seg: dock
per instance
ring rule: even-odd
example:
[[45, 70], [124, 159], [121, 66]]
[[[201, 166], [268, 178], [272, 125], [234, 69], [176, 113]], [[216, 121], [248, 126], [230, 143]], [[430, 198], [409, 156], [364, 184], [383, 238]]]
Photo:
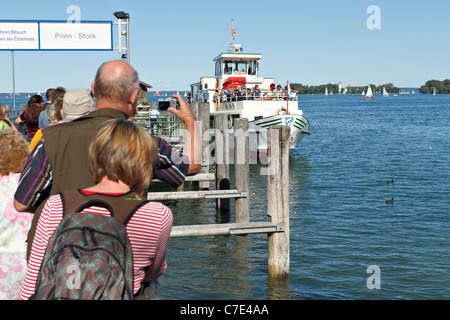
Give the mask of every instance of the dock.
[[[230, 223], [173, 226], [170, 237], [195, 237], [220, 235], [247, 236], [254, 234], [268, 234], [268, 275], [272, 278], [286, 278], [289, 274], [289, 154], [290, 129], [286, 126], [280, 125], [271, 127], [268, 131], [267, 206], [267, 222], [251, 222], [249, 216], [251, 205], [251, 200], [249, 196], [249, 144], [248, 119], [238, 118], [233, 120], [234, 130], [233, 159], [229, 159], [229, 153], [230, 139], [228, 127], [228, 117], [222, 114], [214, 116], [215, 154], [215, 163], [210, 163], [210, 129], [209, 103], [203, 102], [196, 104], [195, 111], [203, 139], [202, 168], [199, 174], [187, 178], [186, 182], [199, 182], [199, 191], [185, 191], [180, 187], [178, 191], [158, 192], [148, 192], [148, 199], [153, 201], [174, 200], [210, 199], [215, 201], [217, 210], [229, 210], [234, 203], [234, 222]], [[234, 185], [230, 186], [230, 161], [234, 159]]]
[[[230, 159], [230, 149], [229, 118], [223, 114], [215, 115], [211, 121], [208, 102], [201, 102], [193, 105], [201, 132], [203, 147], [201, 172], [196, 175], [187, 177], [185, 181], [198, 183], [199, 191], [184, 191], [183, 186], [176, 191], [160, 192], [148, 192], [147, 199], [154, 201], [174, 200], [181, 201], [191, 199], [210, 199], [215, 201], [217, 211], [228, 210], [234, 203], [234, 223], [173, 226], [170, 237], [192, 237], [221, 235], [244, 236], [255, 234], [268, 234], [268, 274], [270, 278], [286, 278], [289, 274], [290, 253], [289, 218], [289, 153], [290, 131], [289, 127], [282, 125], [271, 126], [268, 132], [268, 145], [267, 156], [268, 160], [267, 175], [267, 222], [251, 222], [249, 216], [251, 205], [251, 200], [249, 194], [249, 167], [250, 163], [248, 119], [242, 118], [233, 119], [234, 130], [233, 159]], [[170, 126], [170, 131], [163, 127], [161, 132], [173, 134], [172, 141], [183, 142], [178, 138], [183, 132], [182, 124], [165, 120]], [[135, 117], [135, 123], [149, 130], [150, 126], [150, 115], [146, 114]], [[26, 105], [21, 105], [19, 110], [11, 110], [11, 105], [5, 105], [9, 118], [13, 121], [26, 109]], [[214, 132], [215, 142], [215, 161], [211, 164], [211, 132]], [[230, 165], [233, 160], [234, 167], [234, 185], [230, 186]], [[209, 127], [214, 122], [214, 128]]]

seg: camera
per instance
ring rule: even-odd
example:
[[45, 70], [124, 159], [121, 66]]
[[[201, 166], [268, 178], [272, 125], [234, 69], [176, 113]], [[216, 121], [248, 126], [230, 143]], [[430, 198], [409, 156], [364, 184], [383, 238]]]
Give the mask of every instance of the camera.
[[170, 107], [174, 108], [175, 109], [179, 109], [180, 105], [178, 99], [174, 98], [170, 98], [166, 99], [162, 99], [158, 100], [159, 106], [159, 110], [162, 111], [166, 110]]

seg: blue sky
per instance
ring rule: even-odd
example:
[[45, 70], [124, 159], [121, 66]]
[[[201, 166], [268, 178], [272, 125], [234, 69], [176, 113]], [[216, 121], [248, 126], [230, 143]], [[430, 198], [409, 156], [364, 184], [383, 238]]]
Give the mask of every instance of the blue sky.
[[[66, 9], [71, 5], [77, 5], [81, 11], [81, 20], [115, 21], [113, 11], [124, 11], [130, 14], [131, 64], [138, 70], [141, 80], [150, 84], [157, 90], [188, 90], [190, 84], [196, 82], [203, 76], [212, 76], [214, 72], [213, 58], [221, 52], [225, 52], [231, 40], [230, 25], [233, 18], [238, 29], [236, 40], [249, 52], [258, 52], [263, 54], [260, 70], [262, 76], [274, 77], [276, 83], [284, 84], [288, 81], [311, 85], [342, 82], [343, 86], [354, 85], [380, 84], [391, 82], [400, 87], [417, 87], [432, 79], [444, 80], [450, 78], [450, 18], [450, 0], [417, 1], [413, 0], [344, 0], [312, 1], [290, 0], [271, 1], [263, 0], [230, 0], [226, 1], [208, 0], [182, 0], [160, 1], [149, 0], [109, 1], [63, 0], [17, 1], [1, 0], [0, 20], [65, 20], [70, 16]], [[101, 62], [121, 58], [119, 52], [25, 52], [15, 51], [16, 92], [44, 90], [60, 85], [70, 89], [89, 87]], [[12, 92], [12, 73], [11, 52], [2, 51], [0, 55], [0, 92]], [[380, 7], [380, 29], [368, 29], [366, 22], [372, 16], [365, 11], [371, 4]]]

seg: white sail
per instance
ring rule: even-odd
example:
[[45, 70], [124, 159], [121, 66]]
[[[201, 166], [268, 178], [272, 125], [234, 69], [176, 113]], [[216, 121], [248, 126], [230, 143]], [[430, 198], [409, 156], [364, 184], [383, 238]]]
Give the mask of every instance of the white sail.
[[372, 90], [370, 86], [369, 85], [367, 90], [366, 97], [367, 98], [372, 98], [373, 96]]
[[365, 96], [363, 95], [365, 95], [365, 91], [363, 90], [361, 95]]
[[325, 95], [328, 95], [328, 89], [326, 87], [325, 91]]
[[383, 88], [383, 95], [384, 97], [388, 97], [389, 95], [384, 87]]

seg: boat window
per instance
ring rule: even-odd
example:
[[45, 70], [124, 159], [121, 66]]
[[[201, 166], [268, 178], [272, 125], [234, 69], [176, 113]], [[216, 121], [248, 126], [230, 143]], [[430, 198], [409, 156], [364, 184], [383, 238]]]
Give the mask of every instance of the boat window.
[[219, 77], [220, 75], [221, 77], [222, 71], [222, 61], [220, 60], [221, 61], [217, 61], [216, 64], [215, 75]]
[[231, 74], [233, 69], [234, 69], [234, 63], [231, 61], [225, 61], [224, 74]]
[[246, 74], [247, 72], [247, 62], [245, 61], [236, 61], [235, 64], [235, 66], [233, 70], [234, 73], [242, 74]]
[[249, 65], [248, 74], [251, 75], [257, 75], [258, 73], [258, 61], [249, 61]]

